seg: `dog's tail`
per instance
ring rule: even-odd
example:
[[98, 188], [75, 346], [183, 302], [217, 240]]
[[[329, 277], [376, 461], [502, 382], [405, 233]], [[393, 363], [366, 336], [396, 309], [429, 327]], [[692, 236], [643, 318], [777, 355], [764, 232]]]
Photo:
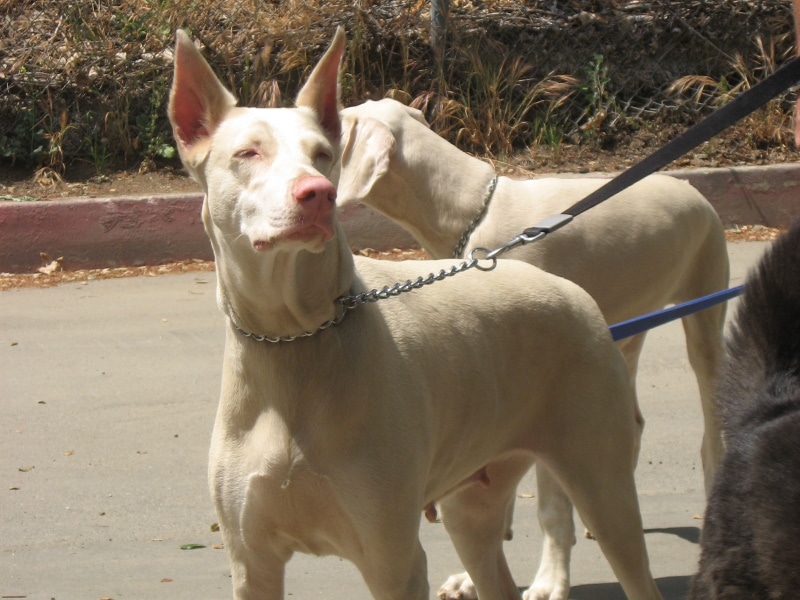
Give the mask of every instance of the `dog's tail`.
[[800, 389], [800, 220], [767, 250], [757, 266], [748, 275], [743, 294], [732, 324], [727, 342], [728, 358], [720, 378], [718, 396], [723, 424], [726, 434], [765, 422], [792, 408], [786, 404], [794, 397], [792, 390]]

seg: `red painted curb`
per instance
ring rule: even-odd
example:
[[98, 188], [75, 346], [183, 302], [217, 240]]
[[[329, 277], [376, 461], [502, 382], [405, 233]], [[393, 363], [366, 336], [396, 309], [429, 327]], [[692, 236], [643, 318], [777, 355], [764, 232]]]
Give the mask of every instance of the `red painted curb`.
[[44, 252], [55, 258], [63, 256], [64, 269], [92, 268], [154, 264], [196, 258], [211, 260], [213, 255], [200, 218], [202, 195], [170, 195], [161, 197], [82, 199], [19, 203], [11, 202], [0, 203], [0, 272], [32, 272], [41, 265], [40, 253]]
[[754, 225], [759, 224], [772, 227], [788, 228], [795, 219], [800, 216], [800, 164], [782, 164], [773, 166], [702, 169], [669, 172], [670, 175], [687, 180], [703, 194], [715, 208], [727, 228], [739, 225]]
[[[32, 272], [41, 265], [40, 251], [54, 258], [63, 256], [65, 269], [94, 268], [155, 264], [195, 258], [209, 260], [213, 257], [200, 217], [202, 195], [174, 195], [118, 198], [78, 199], [22, 203], [0, 202], [0, 272]], [[720, 215], [726, 227], [759, 224], [776, 227], [787, 227], [800, 212], [800, 165], [787, 164], [763, 167], [744, 167], [674, 171], [667, 174], [688, 180], [707, 197]], [[352, 247], [380, 250], [413, 247], [413, 240], [408, 233], [367, 207], [352, 205], [340, 210], [340, 219]]]

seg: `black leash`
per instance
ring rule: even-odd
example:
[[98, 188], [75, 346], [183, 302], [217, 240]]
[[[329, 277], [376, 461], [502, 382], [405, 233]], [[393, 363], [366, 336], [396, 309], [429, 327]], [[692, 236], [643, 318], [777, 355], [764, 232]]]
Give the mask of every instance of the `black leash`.
[[[344, 296], [338, 300], [348, 308], [397, 295], [445, 278], [475, 267], [483, 271], [490, 271], [495, 268], [499, 256], [517, 246], [536, 241], [569, 223], [575, 217], [623, 190], [681, 156], [749, 114], [774, 97], [800, 82], [800, 57], [796, 57], [765, 79], [704, 119], [652, 154], [623, 172], [560, 214], [554, 215], [527, 229], [502, 246], [493, 250], [482, 248], [474, 248], [465, 262], [446, 271], [442, 269], [438, 275], [431, 274], [427, 277], [353, 296]], [[612, 334], [615, 340], [631, 336], [644, 330], [729, 299], [740, 293], [742, 286], [729, 290], [725, 290], [697, 300], [612, 326]], [[481, 261], [489, 261], [489, 265], [482, 265]]]
[[800, 82], [800, 56], [794, 58], [772, 74], [671, 141], [652, 154], [621, 173], [559, 215], [550, 218], [541, 223], [527, 229], [522, 233], [529, 238], [552, 232], [571, 221], [576, 216], [597, 205], [687, 153], [762, 106], [776, 96]]
[[[800, 82], [800, 55], [790, 61], [775, 72], [665, 145], [655, 152], [626, 170], [560, 214], [552, 216], [532, 227], [526, 229], [505, 246], [495, 251], [487, 253], [487, 257], [494, 258], [501, 252], [520, 244], [538, 240], [569, 223], [575, 217], [606, 200], [685, 154], [751, 113], [773, 98]], [[743, 285], [711, 294], [707, 296], [610, 326], [610, 330], [615, 341], [641, 333], [649, 329], [728, 300], [742, 293]]]

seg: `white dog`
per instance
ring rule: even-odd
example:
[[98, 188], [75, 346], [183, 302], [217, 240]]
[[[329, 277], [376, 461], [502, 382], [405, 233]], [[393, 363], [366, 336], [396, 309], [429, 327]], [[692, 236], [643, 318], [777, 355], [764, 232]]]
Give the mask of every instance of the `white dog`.
[[[342, 110], [344, 129], [342, 168], [338, 198], [339, 204], [362, 201], [405, 227], [435, 259], [466, 254], [475, 247], [493, 249], [504, 244], [526, 228], [564, 210], [608, 181], [600, 178], [544, 178], [525, 181], [496, 176], [490, 165], [461, 151], [430, 130], [421, 112], [388, 98]], [[503, 256], [524, 260], [579, 284], [595, 298], [608, 323], [613, 324], [726, 288], [729, 281], [729, 267], [723, 227], [712, 206], [688, 183], [655, 174], [578, 217], [575, 221], [541, 241], [514, 250]], [[697, 377], [705, 425], [701, 451], [706, 491], [710, 490], [723, 448], [713, 397], [714, 380], [721, 360], [725, 304], [683, 318], [689, 359]], [[532, 587], [541, 598], [567, 598], [569, 583], [569, 558], [574, 539], [571, 506], [547, 480], [540, 488], [539, 513], [546, 540], [540, 568]], [[645, 337], [643, 333], [619, 342], [634, 385], [639, 357]], [[467, 576], [450, 580], [442, 592], [476, 597]], [[643, 420], [637, 406], [637, 419], [643, 427]]]
[[[546, 178], [519, 180], [496, 176], [490, 165], [466, 154], [430, 130], [421, 112], [390, 99], [368, 102], [342, 110], [345, 134], [338, 204], [360, 200], [404, 226], [434, 258], [452, 257], [458, 245], [460, 257], [477, 247], [493, 249], [505, 243], [522, 230], [564, 210], [608, 181], [601, 178]], [[729, 278], [728, 258], [723, 226], [712, 206], [689, 184], [667, 176], [652, 175], [578, 217], [573, 223], [542, 241], [513, 250], [504, 257], [523, 260], [579, 284], [595, 298], [609, 325], [727, 288]], [[713, 399], [714, 380], [722, 355], [722, 333], [726, 308], [724, 304], [683, 319], [689, 358], [697, 378], [705, 423], [705, 433], [701, 449], [706, 489], [710, 489], [723, 447]], [[620, 342], [634, 382], [645, 333]]]
[[209, 482], [231, 565], [236, 599], [282, 599], [285, 564], [295, 552], [339, 555], [356, 564], [375, 599], [428, 599], [425, 557], [418, 536], [422, 508], [438, 500], [442, 519], [483, 600], [520, 598], [501, 549], [506, 515], [519, 479], [537, 457], [565, 490], [596, 537], [629, 598], [660, 598], [649, 569], [633, 475], [637, 434], [633, 394], [623, 360], [593, 299], [576, 285], [518, 261], [504, 261], [491, 273], [471, 269], [407, 293], [347, 309], [336, 299], [415, 277], [421, 271], [447, 269], [458, 261], [396, 263], [353, 258], [334, 215], [340, 131], [337, 78], [345, 41], [341, 29], [299, 94], [296, 109], [240, 109], [186, 35], [178, 33], [169, 114], [183, 163], [206, 193], [202, 214], [217, 260], [218, 302], [228, 321], [221, 396], [210, 452]]

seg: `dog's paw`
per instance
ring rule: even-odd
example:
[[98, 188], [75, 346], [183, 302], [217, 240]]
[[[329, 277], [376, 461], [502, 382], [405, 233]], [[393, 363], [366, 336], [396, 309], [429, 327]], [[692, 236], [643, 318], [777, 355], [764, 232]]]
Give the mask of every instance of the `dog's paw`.
[[523, 600], [569, 600], [569, 585], [551, 585], [547, 583], [537, 581], [534, 585], [523, 593]]
[[477, 593], [471, 579], [467, 573], [461, 573], [461, 574], [450, 576], [438, 591], [438, 597], [442, 600], [477, 600]]

